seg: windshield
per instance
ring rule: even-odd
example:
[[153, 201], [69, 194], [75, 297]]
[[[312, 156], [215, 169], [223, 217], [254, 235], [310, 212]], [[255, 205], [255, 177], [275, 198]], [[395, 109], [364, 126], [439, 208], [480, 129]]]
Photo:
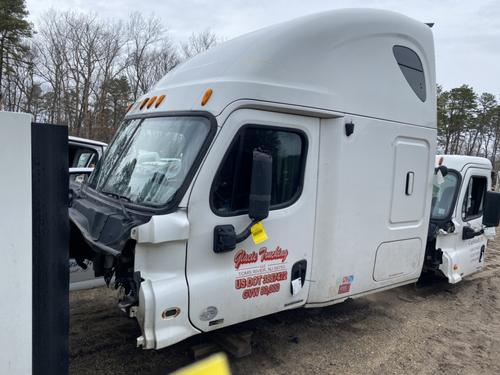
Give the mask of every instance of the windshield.
[[152, 118], [128, 120], [123, 123], [103, 159], [96, 169], [89, 182], [90, 187], [105, 194], [137, 204], [156, 207], [164, 206], [171, 200], [184, 181], [209, 133], [210, 123], [206, 117], [183, 117], [156, 117]]
[[444, 178], [442, 183], [438, 184], [436, 174], [434, 178], [431, 212], [431, 219], [438, 220], [446, 219], [452, 211], [453, 207], [452, 207], [455, 195], [458, 188], [458, 175], [454, 172], [450, 171]]

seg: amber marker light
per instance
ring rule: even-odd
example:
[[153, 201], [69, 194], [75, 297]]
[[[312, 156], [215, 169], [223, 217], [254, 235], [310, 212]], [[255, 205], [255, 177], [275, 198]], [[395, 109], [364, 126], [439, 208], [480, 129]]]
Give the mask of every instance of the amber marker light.
[[126, 113], [128, 113], [132, 107], [134, 103], [135, 102], [131, 102], [130, 104], [129, 102], [127, 109], [126, 108]]
[[157, 96], [152, 96], [154, 97], [151, 97], [147, 103], [147, 109], [148, 109], [153, 105], [157, 98]]
[[441, 156], [439, 160], [438, 165], [441, 166], [443, 162], [444, 158]]
[[150, 98], [146, 98], [141, 102], [140, 109], [142, 110], [147, 103], [149, 99]]
[[213, 92], [214, 91], [210, 88], [206, 90], [203, 96], [201, 101], [201, 105], [204, 106], [209, 100]]
[[155, 108], [158, 108], [164, 100], [166, 96], [167, 95], [162, 95], [158, 97], [156, 101]]

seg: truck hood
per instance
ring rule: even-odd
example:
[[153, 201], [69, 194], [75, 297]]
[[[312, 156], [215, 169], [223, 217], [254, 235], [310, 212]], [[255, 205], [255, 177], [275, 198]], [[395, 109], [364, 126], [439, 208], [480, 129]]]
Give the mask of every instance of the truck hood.
[[122, 251], [130, 237], [131, 229], [150, 220], [150, 216], [138, 215], [125, 210], [119, 205], [106, 204], [102, 201], [91, 197], [85, 193], [85, 196], [75, 197], [69, 210], [70, 223], [75, 226], [72, 230], [70, 251], [74, 252], [82, 245], [77, 242], [82, 242], [79, 234], [83, 239], [93, 251], [119, 257]]

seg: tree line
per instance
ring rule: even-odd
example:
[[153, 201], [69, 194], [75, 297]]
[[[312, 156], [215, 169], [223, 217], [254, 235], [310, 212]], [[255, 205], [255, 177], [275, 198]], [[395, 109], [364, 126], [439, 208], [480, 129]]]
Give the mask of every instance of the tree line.
[[187, 42], [180, 44], [175, 42], [159, 18], [153, 15], [147, 17], [137, 12], [130, 15], [127, 20], [104, 20], [93, 14], [70, 11], [63, 12], [52, 10], [45, 13], [35, 27], [25, 19], [28, 14], [24, 0], [0, 0], [0, 105], [5, 110], [32, 113], [35, 121], [67, 125], [73, 135], [109, 141], [125, 113], [129, 102], [133, 102], [169, 71], [184, 60], [217, 44], [219, 38], [209, 30], [192, 34]]
[[[0, 108], [11, 111], [21, 111], [33, 114], [35, 121], [67, 125], [71, 134], [91, 138], [109, 141], [124, 115], [129, 102], [134, 102], [165, 74], [183, 61], [217, 44], [219, 38], [209, 30], [192, 35], [186, 43], [179, 44], [174, 41], [160, 19], [154, 16], [146, 17], [140, 13], [133, 13], [125, 20], [104, 20], [92, 13], [47, 11], [35, 27], [28, 21], [25, 0], [0, 0]], [[474, 155], [488, 157], [495, 165], [500, 146], [500, 105], [495, 95], [488, 93], [477, 94], [468, 84], [447, 91], [437, 86], [438, 149], [442, 153]]]
[[437, 92], [438, 139], [439, 152], [446, 154], [459, 154], [486, 157], [495, 165], [497, 161], [500, 145], [500, 104], [494, 94], [486, 93], [477, 94], [472, 87], [465, 85], [445, 91], [438, 85]]

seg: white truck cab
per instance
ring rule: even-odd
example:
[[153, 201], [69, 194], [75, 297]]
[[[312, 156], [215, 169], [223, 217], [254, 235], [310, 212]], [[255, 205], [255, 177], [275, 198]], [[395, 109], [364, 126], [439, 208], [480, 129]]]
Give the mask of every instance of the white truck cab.
[[445, 167], [447, 172], [445, 176], [435, 178], [433, 193], [425, 268], [438, 270], [447, 277], [450, 283], [457, 283], [467, 276], [483, 268], [486, 254], [487, 239], [492, 239], [495, 235], [495, 227], [499, 223], [489, 218], [488, 210], [493, 212], [497, 210], [498, 193], [491, 192], [492, 164], [487, 158], [457, 155], [441, 155], [436, 157], [436, 168]]
[[92, 260], [97, 275], [103, 275], [125, 291], [119, 305], [136, 317], [143, 331], [137, 343], [145, 348], [163, 348], [198, 333], [210, 331], [286, 309], [324, 306], [414, 282], [419, 278], [425, 258], [433, 184], [436, 137], [436, 96], [433, 36], [429, 26], [396, 13], [376, 10], [341, 10], [312, 15], [260, 30], [227, 42], [197, 56], [171, 71], [130, 109], [109, 148], [86, 183], [72, 201], [70, 211], [73, 257]]

